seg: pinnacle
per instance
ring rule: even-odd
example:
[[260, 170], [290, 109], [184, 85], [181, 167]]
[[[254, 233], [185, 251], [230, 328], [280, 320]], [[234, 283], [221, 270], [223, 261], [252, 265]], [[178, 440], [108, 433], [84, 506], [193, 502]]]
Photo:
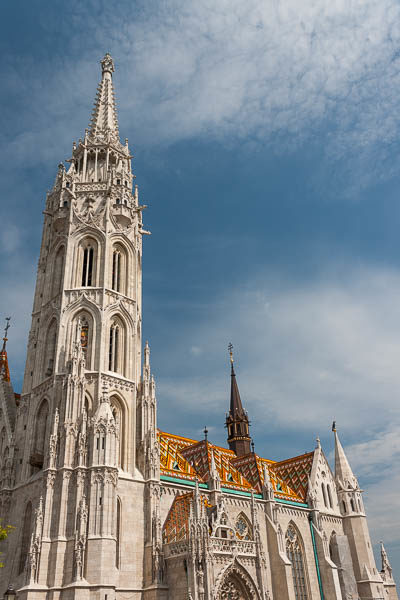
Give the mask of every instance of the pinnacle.
[[335, 476], [346, 488], [351, 487], [358, 487], [357, 479], [355, 477], [349, 463], [343, 448], [340, 441], [335, 426], [334, 430], [335, 442]]
[[102, 79], [98, 86], [95, 96], [95, 103], [91, 115], [89, 131], [93, 142], [98, 142], [119, 141], [119, 133], [115, 97], [112, 80], [112, 73], [115, 71], [113, 59], [108, 52], [101, 61], [102, 73]]

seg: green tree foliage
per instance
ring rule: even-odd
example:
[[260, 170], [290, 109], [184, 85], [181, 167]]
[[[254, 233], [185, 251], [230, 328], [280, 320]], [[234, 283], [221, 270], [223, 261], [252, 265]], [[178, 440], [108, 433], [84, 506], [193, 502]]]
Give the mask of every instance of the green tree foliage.
[[[0, 541], [5, 540], [8, 536], [13, 527], [10, 525], [3, 526], [0, 520]], [[0, 568], [4, 566], [4, 563], [0, 562]]]

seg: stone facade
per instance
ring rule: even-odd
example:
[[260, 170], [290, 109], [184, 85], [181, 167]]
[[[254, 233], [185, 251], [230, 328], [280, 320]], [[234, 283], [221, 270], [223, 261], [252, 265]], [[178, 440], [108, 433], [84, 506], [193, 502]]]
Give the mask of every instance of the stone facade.
[[227, 418], [230, 450], [215, 446], [207, 440], [191, 440], [157, 430], [155, 385], [150, 368], [150, 349], [146, 342], [142, 361], [141, 280], [143, 216], [132, 169], [128, 141], [120, 142], [112, 79], [114, 65], [110, 55], [105, 55], [90, 128], [73, 148], [68, 170], [60, 163], [54, 186], [47, 195], [41, 247], [22, 395], [15, 395], [9, 378], [5, 340], [0, 357], [0, 517], [17, 527], [3, 544], [5, 568], [0, 571], [0, 594], [12, 585], [20, 600], [157, 600], [297, 600], [398, 599], [389, 560], [382, 545], [382, 571], [376, 569], [360, 489], [335, 431], [335, 474], [331, 470], [318, 441], [315, 451], [277, 463], [264, 459], [250, 450], [249, 420], [242, 406], [232, 362], [231, 408]]

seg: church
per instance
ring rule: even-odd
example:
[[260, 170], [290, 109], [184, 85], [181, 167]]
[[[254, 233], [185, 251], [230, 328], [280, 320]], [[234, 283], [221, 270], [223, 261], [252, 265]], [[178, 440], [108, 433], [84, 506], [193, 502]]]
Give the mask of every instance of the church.
[[138, 186], [134, 184], [128, 140], [120, 140], [113, 84], [114, 62], [108, 53], [101, 62], [102, 71], [89, 128], [82, 139], [72, 145], [72, 157], [59, 164], [55, 182], [46, 199], [42, 237], [22, 393], [14, 393], [7, 358], [7, 328], [0, 354], [0, 519], [16, 527], [2, 544], [4, 568], [0, 569], [0, 594], [7, 600], [361, 600], [398, 600], [390, 562], [382, 544], [380, 571], [375, 562], [361, 491], [334, 426], [335, 468], [332, 472], [318, 439], [314, 451], [276, 462], [257, 455], [249, 433], [249, 417], [242, 405], [232, 352], [227, 379], [227, 409], [230, 379], [230, 405], [226, 418], [227, 448], [212, 444], [205, 429], [204, 438], [197, 441], [158, 429], [156, 388], [151, 369], [149, 344], [142, 344], [142, 236], [150, 233], [144, 229]]

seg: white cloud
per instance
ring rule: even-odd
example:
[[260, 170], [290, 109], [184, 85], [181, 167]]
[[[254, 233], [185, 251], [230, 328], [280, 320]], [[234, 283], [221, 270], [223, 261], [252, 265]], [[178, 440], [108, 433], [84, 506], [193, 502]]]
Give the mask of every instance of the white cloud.
[[[312, 283], [282, 284], [268, 274], [260, 277], [237, 290], [229, 290], [226, 295], [208, 306], [205, 322], [197, 317], [194, 325], [181, 331], [182, 339], [196, 339], [199, 347], [208, 349], [204, 367], [207, 371], [205, 381], [198, 376], [202, 361], [196, 361], [196, 377], [190, 380], [190, 396], [194, 397], [206, 385], [211, 391], [207, 396], [210, 403], [223, 405], [225, 397], [216, 379], [227, 353], [226, 348], [229, 339], [235, 343], [241, 385], [246, 391], [247, 403], [265, 424], [271, 419], [282, 426], [316, 432], [321, 425], [327, 427], [334, 417], [341, 428], [348, 432], [357, 430], [380, 431], [399, 417], [398, 405], [400, 340], [396, 325], [400, 320], [400, 306], [397, 301], [400, 293], [400, 275], [395, 272], [370, 269], [330, 274]], [[169, 352], [168, 367], [185, 364], [185, 356], [176, 354], [183, 345], [179, 342], [174, 346], [179, 350]], [[172, 384], [175, 397], [179, 397], [181, 384], [184, 389], [181, 397], [186, 397], [188, 381], [185, 376]]]
[[[332, 419], [336, 419], [342, 440], [356, 474], [367, 491], [366, 500], [372, 536], [375, 541], [383, 538], [388, 542], [399, 540], [398, 501], [400, 486], [397, 464], [400, 457], [400, 412], [398, 405], [400, 374], [398, 367], [400, 352], [399, 326], [400, 322], [400, 272], [375, 268], [355, 269], [328, 270], [314, 282], [283, 282], [266, 273], [217, 299], [211, 298], [203, 319], [198, 316], [181, 331], [178, 340], [166, 333], [172, 344], [159, 358], [164, 365], [162, 375], [157, 377], [160, 423], [169, 421], [169, 413], [173, 408], [174, 424], [183, 434], [185, 427], [192, 432], [192, 422], [207, 419], [210, 424], [222, 422], [229, 399], [229, 373], [227, 343], [233, 341], [239, 386], [243, 402], [252, 420], [258, 452], [272, 451], [270, 436], [274, 436], [274, 456], [288, 457], [288, 446], [301, 453], [305, 439], [309, 450], [316, 434], [320, 433], [326, 452], [331, 448], [330, 427]], [[183, 349], [185, 339], [194, 339], [207, 351], [192, 370], [192, 358], [186, 358]], [[222, 426], [216, 427], [211, 437], [220, 443], [224, 435]]]
[[[70, 13], [76, 23], [84, 23], [90, 29], [83, 38], [79, 27], [71, 28], [71, 42], [75, 56], [69, 59], [51, 54], [39, 72], [34, 62], [24, 65], [12, 58], [6, 61], [11, 89], [25, 88], [29, 95], [29, 113], [19, 115], [24, 132], [29, 119], [29, 133], [13, 134], [14, 152], [30, 161], [40, 161], [54, 155], [54, 140], [79, 135], [87, 122], [96, 80], [99, 75], [91, 58], [110, 48], [117, 63], [116, 84], [123, 132], [131, 129], [136, 144], [153, 146], [199, 137], [231, 143], [235, 141], [268, 143], [275, 153], [320, 135], [330, 164], [346, 155], [349, 177], [362, 184], [374, 177], [390, 176], [398, 168], [393, 146], [398, 134], [400, 78], [398, 46], [400, 39], [400, 8], [396, 0], [358, 0], [351, 2], [248, 0], [210, 1], [171, 0], [167, 5], [160, 2], [104, 7], [100, 13], [89, 1], [85, 6], [73, 5]], [[54, 132], [47, 130], [53, 122]], [[37, 152], [29, 152], [34, 144]]]

